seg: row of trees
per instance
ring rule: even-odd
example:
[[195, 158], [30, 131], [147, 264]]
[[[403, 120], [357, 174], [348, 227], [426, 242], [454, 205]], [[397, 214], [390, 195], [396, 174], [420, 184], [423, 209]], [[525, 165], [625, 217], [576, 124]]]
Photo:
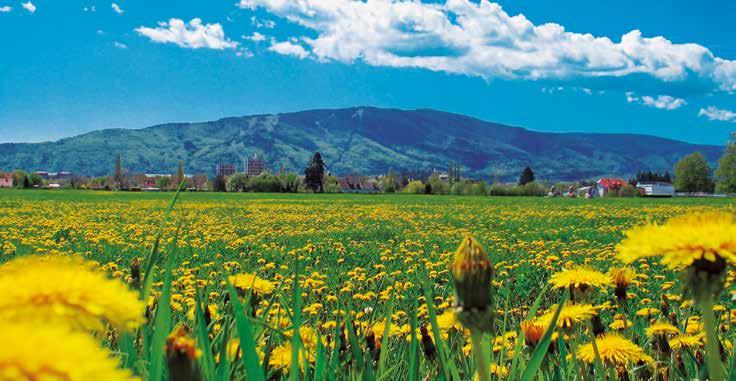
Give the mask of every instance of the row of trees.
[[[187, 180], [183, 164], [180, 160], [175, 174], [156, 179], [156, 186], [162, 190], [175, 189], [183, 181], [197, 183], [197, 189], [204, 183], [204, 188], [225, 192], [295, 192], [332, 193], [341, 191], [336, 178], [325, 174], [325, 164], [321, 154], [316, 152], [305, 167], [303, 180], [295, 173], [282, 173], [275, 175], [268, 173], [250, 177], [243, 174], [237, 174], [227, 178], [218, 176], [211, 182], [212, 188], [207, 187], [209, 180], [204, 174]], [[420, 180], [413, 180], [407, 183], [391, 169], [381, 180], [379, 186], [381, 192], [388, 193], [403, 192], [417, 194], [496, 195], [546, 195], [545, 187], [535, 182], [535, 174], [530, 166], [523, 169], [516, 186], [495, 183], [491, 187], [484, 181], [477, 181], [453, 177], [451, 182], [440, 178], [438, 174], [433, 174], [424, 182]], [[718, 163], [718, 167], [714, 172], [702, 154], [694, 153], [683, 158], [674, 166], [674, 184], [677, 191], [690, 193], [711, 192], [736, 193], [736, 133], [733, 133], [724, 153]], [[76, 188], [82, 187], [127, 189], [135, 184], [142, 183], [146, 180], [143, 175], [129, 176], [122, 165], [120, 155], [116, 155], [114, 176], [95, 178], [72, 177], [70, 186]], [[18, 188], [33, 188], [42, 186], [45, 181], [37, 174], [19, 170], [13, 172], [14, 186]], [[629, 181], [632, 185], [644, 181], [655, 181], [672, 182], [672, 177], [668, 172], [658, 173], [650, 172], [637, 172], [637, 176]], [[455, 165], [454, 173], [459, 174], [459, 166]]]

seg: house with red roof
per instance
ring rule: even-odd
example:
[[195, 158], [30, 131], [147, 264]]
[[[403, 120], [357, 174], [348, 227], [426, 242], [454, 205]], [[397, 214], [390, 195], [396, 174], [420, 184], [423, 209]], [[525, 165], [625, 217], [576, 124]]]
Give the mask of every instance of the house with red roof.
[[596, 183], [598, 187], [599, 195], [602, 197], [606, 196], [609, 192], [614, 191], [612, 192], [617, 192], [625, 186], [627, 182], [625, 180], [616, 178], [600, 178]]

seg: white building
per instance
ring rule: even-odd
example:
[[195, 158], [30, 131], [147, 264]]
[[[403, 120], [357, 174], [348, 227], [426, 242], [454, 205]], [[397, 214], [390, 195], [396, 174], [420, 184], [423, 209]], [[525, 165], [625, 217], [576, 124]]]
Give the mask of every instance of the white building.
[[675, 190], [673, 185], [669, 183], [661, 182], [639, 182], [636, 187], [643, 191], [645, 196], [654, 197], [673, 197], [675, 194]]

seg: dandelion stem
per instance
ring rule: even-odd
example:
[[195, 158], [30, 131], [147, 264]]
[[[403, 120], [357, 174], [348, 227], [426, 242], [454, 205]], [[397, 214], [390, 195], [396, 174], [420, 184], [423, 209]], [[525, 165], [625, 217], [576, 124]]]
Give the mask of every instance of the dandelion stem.
[[716, 330], [714, 311], [713, 312], [714, 304], [713, 297], [709, 295], [701, 299], [701, 305], [706, 335], [706, 362], [710, 381], [711, 380], [723, 380], [724, 378], [722, 364], [720, 360], [720, 356], [719, 341]]
[[471, 336], [472, 351], [476, 362], [477, 367], [476, 372], [478, 376], [478, 381], [490, 381], [490, 366], [488, 363], [488, 357], [485, 355], [483, 345], [483, 333], [477, 330], [473, 330]]

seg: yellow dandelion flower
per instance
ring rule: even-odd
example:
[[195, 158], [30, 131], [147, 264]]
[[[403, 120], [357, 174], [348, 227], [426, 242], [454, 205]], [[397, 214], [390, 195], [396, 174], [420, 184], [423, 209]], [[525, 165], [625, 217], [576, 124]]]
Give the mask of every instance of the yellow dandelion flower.
[[140, 380], [125, 369], [120, 369], [116, 360], [89, 335], [79, 332], [74, 332], [63, 326], [28, 323], [19, 323], [3, 322], [3, 328], [0, 332], [0, 366], [0, 380], [56, 380], [79, 381], [97, 380], [120, 381], [129, 381]]
[[[500, 379], [502, 379], [508, 376], [509, 374], [509, 370], [505, 366], [501, 366], [495, 363], [490, 365], [489, 370], [490, 374]], [[476, 373], [473, 378], [474, 381], [478, 381], [480, 379], [478, 374]]]
[[453, 310], [447, 310], [441, 314], [437, 316], [437, 322], [440, 330], [446, 332], [452, 329], [455, 329], [459, 331], [463, 331], [463, 327], [457, 318], [457, 316]]
[[660, 314], [661, 312], [659, 309], [651, 307], [640, 308], [636, 313], [636, 316], [641, 317], [649, 317]]
[[[583, 322], [597, 315], [597, 310], [594, 306], [587, 304], [574, 304], [568, 303], [562, 308], [556, 325], [561, 328], [571, 328], [576, 324]], [[554, 305], [548, 312], [537, 319], [537, 324], [539, 324], [543, 327], [548, 327], [552, 320], [557, 307]]]
[[617, 268], [611, 268], [608, 273], [615, 287], [615, 294], [618, 299], [622, 300], [627, 298], [627, 288], [631, 285], [634, 280], [636, 276], [636, 272], [630, 268], [619, 267]]
[[[287, 342], [272, 349], [269, 359], [269, 365], [276, 370], [279, 370], [285, 374], [289, 373], [291, 367], [292, 357], [292, 346], [290, 342]], [[314, 356], [310, 354], [310, 352], [300, 348], [299, 353], [299, 369], [304, 370], [307, 363], [315, 360]]]
[[585, 291], [590, 288], [600, 288], [609, 286], [613, 284], [612, 279], [599, 271], [583, 267], [570, 268], [557, 273], [553, 274], [549, 281], [550, 284], [555, 288], [561, 289], [566, 288], [573, 288], [581, 291]]
[[251, 291], [256, 294], [261, 295], [269, 295], [274, 291], [275, 287], [273, 282], [263, 279], [251, 273], [243, 273], [228, 277], [230, 282], [230, 283], [238, 289], [242, 291]]
[[661, 336], [665, 336], [681, 334], [678, 328], [666, 322], [658, 322], [653, 324], [645, 329], [645, 333], [648, 337]]
[[719, 257], [731, 263], [736, 263], [736, 222], [733, 214], [724, 212], [711, 212], [690, 214], [672, 218], [667, 223], [662, 225], [650, 224], [632, 229], [626, 233], [626, 238], [617, 246], [618, 256], [624, 263], [631, 263], [639, 259], [656, 256], [662, 256], [662, 263], [673, 269], [679, 269], [687, 267], [700, 260], [715, 263]]
[[623, 330], [633, 325], [633, 321], [626, 319], [627, 320], [621, 319], [614, 319], [614, 321], [613, 322], [609, 324], [609, 328], [615, 330]]
[[671, 348], [675, 350], [686, 349], [694, 349], [703, 347], [704, 343], [704, 334], [697, 334], [693, 335], [689, 334], [683, 334], [676, 336], [669, 340], [669, 344]]
[[[601, 360], [608, 366], [624, 366], [628, 364], [635, 364], [641, 362], [648, 363], [652, 363], [653, 359], [645, 353], [643, 349], [630, 341], [617, 334], [608, 333], [596, 339], [596, 343]], [[594, 362], [596, 357], [592, 343], [588, 343], [580, 346], [577, 352], [578, 359], [590, 364]]]
[[25, 321], [32, 320], [40, 324], [55, 323], [64, 324], [75, 328], [102, 331], [106, 323], [117, 329], [127, 330], [132, 329], [143, 323], [144, 303], [138, 299], [138, 294], [130, 290], [120, 281], [108, 279], [103, 272], [94, 270], [91, 264], [67, 257], [58, 256], [52, 257], [29, 256], [15, 259], [0, 267], [0, 318]]

